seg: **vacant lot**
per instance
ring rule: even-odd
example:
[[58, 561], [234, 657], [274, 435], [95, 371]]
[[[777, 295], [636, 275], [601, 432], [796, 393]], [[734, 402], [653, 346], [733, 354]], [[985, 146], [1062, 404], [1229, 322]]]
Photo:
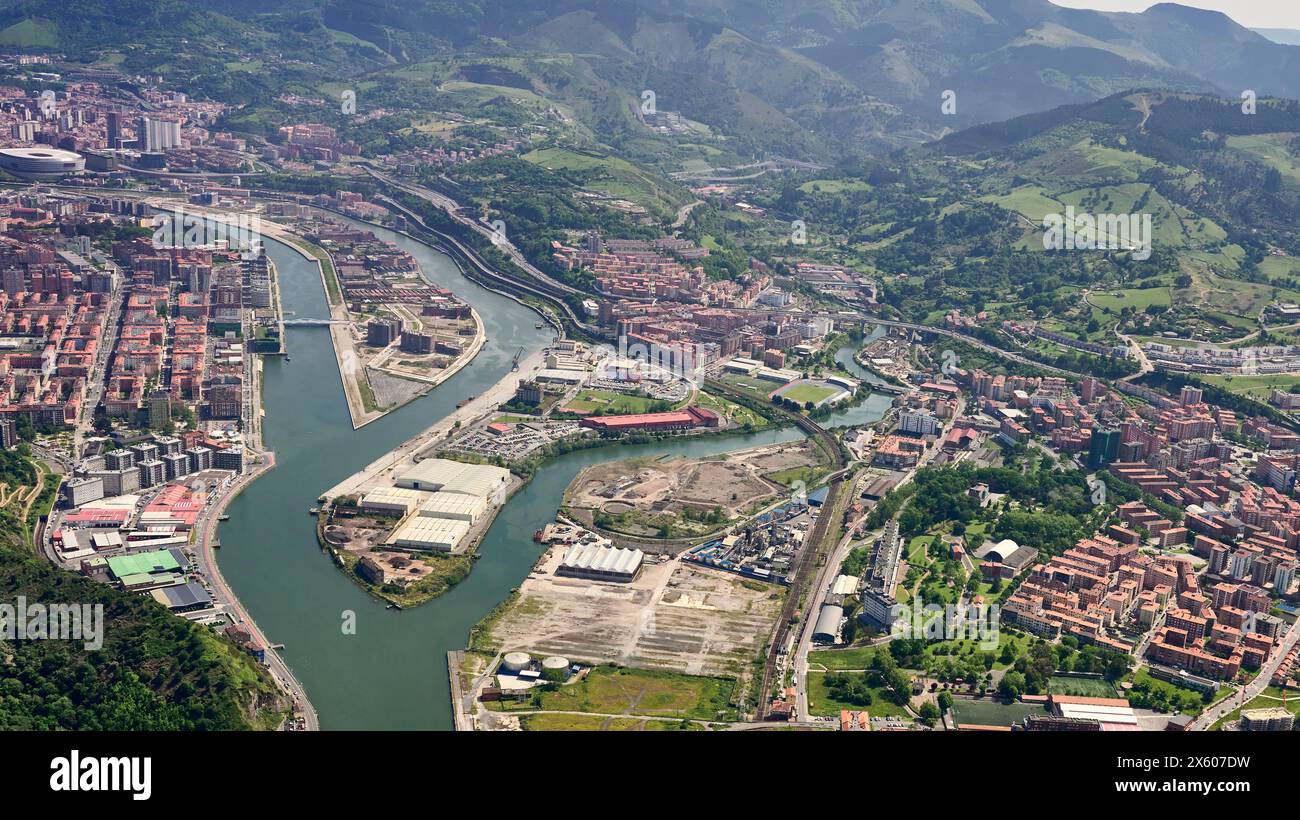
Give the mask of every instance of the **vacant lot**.
[[737, 711], [730, 705], [735, 682], [722, 678], [685, 675], [655, 670], [633, 669], [606, 665], [594, 669], [579, 683], [541, 694], [541, 709], [549, 711], [584, 712], [595, 714], [686, 718], [706, 720], [735, 720]]
[[538, 655], [555, 655], [596, 664], [610, 662], [641, 668], [655, 668], [694, 675], [747, 677], [758, 654], [764, 649], [774, 629], [785, 589], [747, 583], [737, 576], [667, 561], [647, 564], [632, 584], [596, 582], [554, 575], [564, 548], [550, 550], [539, 568], [524, 581], [516, 599], [497, 617], [475, 647], [479, 649], [523, 650]]

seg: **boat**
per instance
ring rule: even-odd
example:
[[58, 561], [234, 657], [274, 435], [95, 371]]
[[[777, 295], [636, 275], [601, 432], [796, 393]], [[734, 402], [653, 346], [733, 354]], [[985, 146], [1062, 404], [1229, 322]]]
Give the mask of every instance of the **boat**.
[[544, 323], [539, 321], [535, 324], [535, 328], [540, 330], [544, 328]]
[[228, 521], [230, 518], [229, 514], [222, 514], [218, 516], [218, 521]]
[[218, 540], [219, 541], [214, 541], [212, 545], [214, 549], [220, 549], [222, 545], [220, 541]]
[[457, 405], [457, 409], [463, 408], [477, 397], [476, 395], [471, 395], [466, 398], [460, 401]]
[[308, 509], [310, 515], [317, 515], [320, 511], [318, 507], [312, 507]]
[[287, 363], [291, 361], [291, 359], [287, 354], [284, 358], [284, 361]]

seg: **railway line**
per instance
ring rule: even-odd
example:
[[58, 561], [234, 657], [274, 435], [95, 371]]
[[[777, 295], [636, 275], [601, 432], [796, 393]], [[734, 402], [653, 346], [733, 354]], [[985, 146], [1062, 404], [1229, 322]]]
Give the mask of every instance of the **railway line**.
[[[778, 667], [786, 645], [795, 626], [800, 604], [810, 590], [821, 566], [836, 543], [833, 525], [843, 515], [844, 481], [850, 472], [848, 468], [850, 457], [841, 441], [814, 421], [798, 413], [792, 413], [782, 408], [773, 408], [799, 427], [831, 458], [834, 469], [828, 479], [828, 493], [815, 523], [799, 553], [795, 570], [764, 664], [764, 669], [759, 689], [756, 718], [761, 721], [768, 717], [773, 692], [779, 685], [781, 673]], [[728, 398], [745, 400], [749, 398], [724, 382], [706, 378], [705, 385], [711, 392]]]

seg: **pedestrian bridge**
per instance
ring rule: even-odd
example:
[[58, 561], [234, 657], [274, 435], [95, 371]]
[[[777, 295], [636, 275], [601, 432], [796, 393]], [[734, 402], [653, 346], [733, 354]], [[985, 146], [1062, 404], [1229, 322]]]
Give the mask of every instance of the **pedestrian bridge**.
[[340, 320], [325, 318], [294, 318], [283, 320], [283, 326], [326, 326], [336, 324], [347, 324], [346, 320]]

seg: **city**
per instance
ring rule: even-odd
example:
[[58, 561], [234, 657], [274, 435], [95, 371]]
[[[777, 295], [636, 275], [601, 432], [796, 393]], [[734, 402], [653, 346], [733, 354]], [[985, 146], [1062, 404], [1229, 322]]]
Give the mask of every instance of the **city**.
[[[104, 19], [101, 33], [70, 29], [13, 11], [0, 25], [0, 600], [0, 728], [31, 731], [296, 732], [301, 742], [342, 731], [562, 732], [887, 733], [875, 743], [1028, 743], [1025, 733], [1138, 733], [1144, 749], [1090, 762], [1090, 789], [1146, 790], [1131, 761], [1208, 747], [1248, 751], [1261, 734], [1296, 732], [1300, 705], [1300, 181], [1300, 20], [1213, 5], [1078, 2], [856, 3], [842, 14], [784, 4], [657, 2], [524, 5], [502, 0], [463, 14], [423, 0], [407, 12], [384, 0], [354, 19], [353, 0], [240, 17], [238, 37], [200, 0], [180, 0], [181, 27]], [[19, 616], [30, 604], [100, 607], [102, 634], [79, 641]], [[1207, 785], [1151, 776], [1156, 791], [1247, 791], [1266, 774]], [[1238, 59], [1237, 74], [1188, 61], [1197, 49]], [[194, 63], [181, 71], [159, 43], [172, 42]], [[938, 35], [950, 16], [962, 25], [959, 46]]]

